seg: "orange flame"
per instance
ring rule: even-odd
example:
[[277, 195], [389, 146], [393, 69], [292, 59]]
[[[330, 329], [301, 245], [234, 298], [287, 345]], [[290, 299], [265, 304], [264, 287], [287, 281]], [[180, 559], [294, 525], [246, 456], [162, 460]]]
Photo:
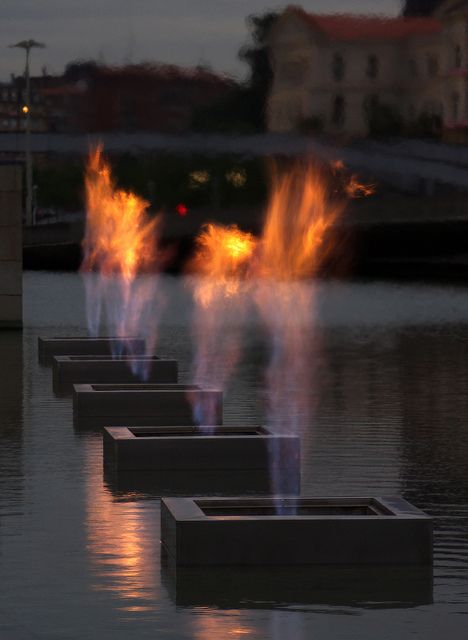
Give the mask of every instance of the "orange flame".
[[126, 282], [131, 282], [139, 272], [148, 268], [153, 260], [155, 253], [156, 228], [159, 222], [159, 218], [150, 218], [147, 213], [149, 203], [132, 193], [117, 189], [112, 179], [110, 167], [102, 158], [102, 146], [98, 146], [90, 152], [85, 179], [87, 210], [86, 232], [83, 244], [85, 255], [83, 266], [84, 271], [100, 270], [103, 275], [122, 275]]
[[[197, 251], [191, 267], [203, 277], [194, 281], [194, 296], [197, 307], [195, 326], [197, 341], [195, 383], [225, 384], [240, 356], [240, 322], [244, 317], [246, 302], [241, 294], [247, 291], [251, 294], [270, 333], [273, 352], [267, 376], [269, 403], [269, 424], [278, 423], [296, 433], [299, 422], [308, 422], [310, 407], [311, 365], [310, 327], [314, 304], [314, 290], [303, 280], [317, 273], [328, 246], [327, 233], [345, 207], [348, 198], [358, 192], [356, 179], [338, 189], [333, 188], [329, 168], [320, 168], [310, 164], [298, 164], [289, 171], [275, 176], [262, 234], [259, 240], [233, 226], [227, 228], [209, 224], [197, 240]], [[289, 490], [287, 478], [275, 487], [280, 493]], [[235, 330], [227, 330], [233, 317], [237, 320]], [[343, 169], [342, 163], [335, 163], [331, 171]], [[240, 288], [245, 279], [248, 286]]]
[[[193, 279], [193, 293], [196, 306], [194, 316], [194, 330], [196, 337], [196, 347], [193, 376], [196, 383], [206, 385], [225, 385], [240, 356], [239, 348], [240, 342], [239, 328], [245, 309], [245, 299], [241, 285], [247, 276], [250, 265], [250, 261], [256, 246], [256, 240], [251, 234], [240, 231], [236, 226], [224, 227], [212, 224], [207, 224], [197, 239], [197, 249], [190, 268], [201, 276]], [[202, 425], [213, 424], [214, 414], [211, 406], [204, 404], [195, 404], [193, 408], [195, 419]]]
[[345, 191], [349, 198], [354, 198], [367, 197], [375, 193], [375, 185], [367, 185], [360, 183], [355, 175], [352, 175], [349, 180], [345, 187]]
[[204, 277], [195, 288], [195, 300], [204, 307], [208, 307], [216, 294], [226, 298], [232, 297], [238, 292], [240, 279], [245, 276], [251, 258], [256, 246], [256, 240], [252, 234], [243, 232], [236, 226], [224, 227], [213, 224], [207, 224], [197, 239], [197, 250], [192, 263], [192, 268]]
[[[357, 175], [353, 174], [353, 175], [345, 177], [344, 188], [344, 192], [348, 198], [354, 199], [364, 197], [368, 197], [374, 194], [376, 190], [375, 185], [367, 185], [359, 182]], [[345, 163], [341, 160], [335, 160], [330, 163], [331, 171], [337, 176], [343, 175], [346, 170]]]
[[[257, 272], [259, 276], [254, 291], [254, 299], [269, 334], [272, 355], [266, 372], [267, 412], [266, 421], [271, 430], [297, 434], [301, 427], [311, 423], [313, 376], [313, 365], [315, 361], [314, 300], [314, 287], [305, 279], [316, 274], [324, 257], [327, 233], [345, 206], [345, 199], [333, 190], [324, 170], [309, 164], [301, 164], [275, 178], [267, 212], [258, 255]], [[289, 494], [294, 487], [293, 479], [283, 468], [279, 452], [273, 448], [270, 459], [273, 494]]]
[[262, 236], [259, 263], [259, 275], [265, 276], [280, 280], [290, 280], [304, 277], [313, 273], [317, 268], [320, 256], [319, 249], [323, 242], [326, 231], [334, 222], [343, 207], [343, 202], [333, 202], [330, 197], [325, 180], [314, 167], [308, 165], [295, 168], [276, 179], [268, 207]]

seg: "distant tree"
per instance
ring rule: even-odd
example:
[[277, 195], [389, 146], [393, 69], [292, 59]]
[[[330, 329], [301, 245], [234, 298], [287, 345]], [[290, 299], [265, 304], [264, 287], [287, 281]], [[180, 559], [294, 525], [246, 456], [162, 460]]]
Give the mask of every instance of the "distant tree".
[[434, 11], [442, 2], [444, 0], [405, 0], [402, 14], [405, 16], [430, 16]]
[[270, 63], [268, 49], [268, 38], [272, 28], [278, 18], [278, 14], [274, 12], [269, 12], [262, 14], [248, 16], [247, 21], [250, 33], [250, 43], [241, 48], [239, 52], [239, 58], [249, 66], [250, 70], [245, 89], [245, 107], [255, 128], [264, 129], [265, 123], [266, 105], [273, 75]]
[[90, 60], [75, 60], [68, 63], [65, 68], [64, 77], [68, 82], [76, 82], [94, 76], [98, 71], [101, 65], [94, 60], [88, 59]]
[[198, 109], [195, 113], [192, 124], [194, 129], [199, 130], [231, 131], [248, 133], [265, 129], [266, 105], [272, 79], [272, 71], [269, 59], [268, 48], [268, 36], [278, 17], [277, 13], [269, 12], [264, 14], [248, 16], [247, 23], [250, 34], [249, 43], [242, 47], [239, 52], [239, 58], [249, 66], [249, 72], [245, 83], [234, 85], [231, 91], [211, 106]]

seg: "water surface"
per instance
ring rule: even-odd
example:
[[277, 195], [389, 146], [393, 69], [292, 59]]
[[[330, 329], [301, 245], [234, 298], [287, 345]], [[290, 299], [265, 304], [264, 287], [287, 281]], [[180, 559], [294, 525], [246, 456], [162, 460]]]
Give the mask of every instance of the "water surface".
[[[317, 302], [318, 320], [310, 335], [314, 342], [314, 421], [302, 427], [303, 494], [313, 495], [402, 495], [435, 518], [435, 560], [433, 580], [423, 572], [355, 570], [251, 571], [174, 572], [161, 553], [159, 541], [159, 500], [149, 485], [123, 487], [103, 477], [101, 436], [96, 432], [75, 431], [72, 426], [70, 399], [53, 397], [50, 370], [37, 365], [37, 335], [85, 335], [83, 288], [74, 274], [26, 273], [25, 278], [25, 333], [0, 333], [0, 640], [172, 639], [272, 638], [277, 640], [411, 638], [466, 640], [468, 625], [468, 290], [418, 286], [328, 283], [319, 287]], [[262, 422], [262, 377], [267, 356], [265, 338], [256, 318], [251, 315], [242, 360], [225, 400], [225, 423], [253, 425]], [[159, 353], [178, 358], [183, 382], [188, 382], [191, 358], [190, 299], [180, 280], [167, 277], [164, 283], [169, 302], [160, 332]]]

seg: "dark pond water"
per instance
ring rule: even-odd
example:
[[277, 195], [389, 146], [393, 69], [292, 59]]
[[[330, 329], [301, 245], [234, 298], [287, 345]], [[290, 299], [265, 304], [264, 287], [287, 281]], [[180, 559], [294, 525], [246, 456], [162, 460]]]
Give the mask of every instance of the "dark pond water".
[[[101, 435], [73, 430], [70, 399], [53, 397], [50, 370], [37, 365], [37, 335], [85, 334], [82, 286], [76, 275], [29, 273], [25, 274], [25, 329], [23, 335], [5, 331], [0, 338], [0, 640], [34, 639], [49, 640], [192, 638], [203, 640], [242, 638], [281, 640], [407, 638], [466, 640], [468, 631], [468, 290], [431, 287], [327, 283], [318, 288], [319, 318], [315, 341], [315, 418], [302, 432], [302, 493], [310, 495], [401, 494], [435, 518], [435, 562], [433, 576], [414, 570], [340, 570], [175, 572], [161, 556], [159, 540], [159, 500], [150, 487], [119, 486], [103, 477]], [[249, 319], [244, 357], [228, 393], [225, 409], [226, 423], [258, 424], [262, 419], [259, 398], [266, 355], [264, 335], [254, 318]], [[187, 381], [191, 357], [189, 296], [179, 280], [168, 278], [164, 281], [170, 300], [160, 333], [160, 352], [179, 359], [183, 381]]]

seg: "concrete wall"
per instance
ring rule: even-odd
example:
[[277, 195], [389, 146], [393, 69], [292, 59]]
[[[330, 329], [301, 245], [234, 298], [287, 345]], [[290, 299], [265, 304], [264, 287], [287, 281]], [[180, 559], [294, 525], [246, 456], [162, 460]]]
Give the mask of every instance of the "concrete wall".
[[13, 165], [0, 165], [0, 328], [21, 328], [22, 324], [22, 211], [21, 188], [21, 167]]

